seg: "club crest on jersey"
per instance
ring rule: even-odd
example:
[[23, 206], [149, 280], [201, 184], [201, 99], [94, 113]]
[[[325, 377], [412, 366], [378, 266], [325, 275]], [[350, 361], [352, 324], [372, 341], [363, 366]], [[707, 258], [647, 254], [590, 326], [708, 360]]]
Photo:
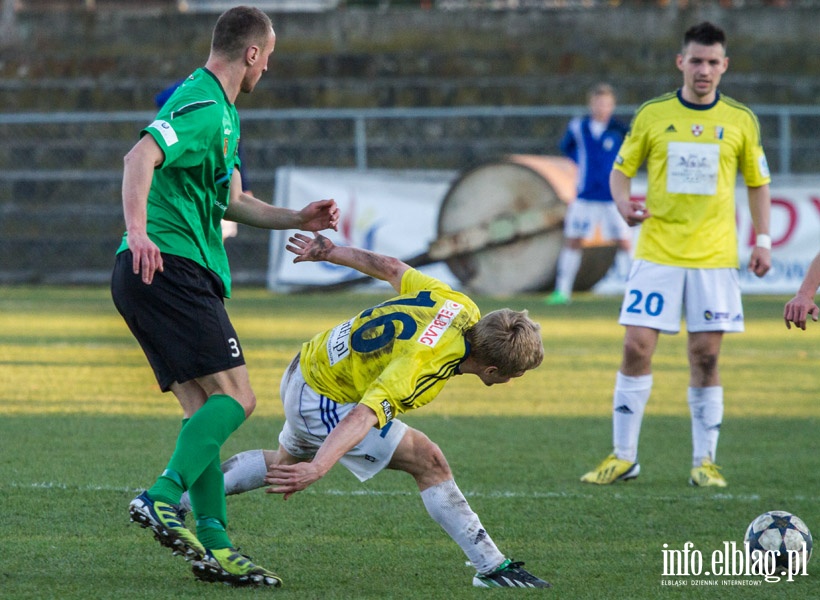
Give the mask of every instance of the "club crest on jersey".
[[696, 125], [692, 125], [691, 130], [692, 134], [696, 137], [699, 137], [703, 132], [703, 127], [702, 125], [694, 124]]
[[425, 328], [417, 340], [417, 342], [430, 347], [434, 347], [442, 337], [444, 333], [450, 326], [455, 318], [463, 308], [462, 304], [447, 300], [436, 316]]

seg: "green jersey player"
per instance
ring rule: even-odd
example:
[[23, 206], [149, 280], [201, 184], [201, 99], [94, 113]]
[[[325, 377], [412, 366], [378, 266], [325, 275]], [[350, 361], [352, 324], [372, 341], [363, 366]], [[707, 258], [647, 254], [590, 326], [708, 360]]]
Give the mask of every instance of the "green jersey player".
[[[162, 390], [174, 392], [185, 416], [173, 455], [156, 483], [130, 503], [131, 519], [152, 530], [159, 542], [194, 562], [194, 573], [200, 579], [238, 585], [281, 585], [281, 579], [237, 552], [226, 531], [227, 520], [219, 448], [253, 411], [256, 403], [239, 340], [225, 310], [224, 298], [231, 295], [231, 279], [220, 226], [222, 218], [262, 228], [317, 230], [336, 227], [339, 212], [333, 200], [313, 202], [299, 212], [275, 207], [243, 193], [237, 151], [240, 135], [239, 120], [234, 102], [240, 92], [249, 94], [265, 71], [276, 40], [270, 19], [256, 8], [236, 7], [221, 15], [214, 28], [210, 55], [204, 67], [194, 72], [176, 91], [125, 158], [122, 190], [126, 232], [116, 258], [111, 291], [116, 306], [144, 351]], [[177, 504], [185, 490], [190, 494], [196, 519], [195, 536], [177, 516]]]

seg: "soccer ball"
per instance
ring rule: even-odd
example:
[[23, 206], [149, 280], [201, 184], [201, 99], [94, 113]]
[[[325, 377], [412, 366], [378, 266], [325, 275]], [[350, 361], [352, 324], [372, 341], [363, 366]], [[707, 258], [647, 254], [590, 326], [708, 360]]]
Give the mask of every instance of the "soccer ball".
[[[800, 518], [786, 511], [769, 511], [760, 515], [751, 522], [746, 531], [744, 541], [748, 543], [749, 552], [752, 556], [757, 552], [775, 551], [779, 552], [775, 561], [777, 566], [785, 569], [789, 568], [789, 551], [795, 552], [792, 567], [792, 573], [796, 573], [804, 567], [803, 562], [804, 557], [806, 562], [810, 559], [812, 550], [812, 536], [808, 528]], [[805, 541], [805, 555], [803, 551], [803, 545]]]

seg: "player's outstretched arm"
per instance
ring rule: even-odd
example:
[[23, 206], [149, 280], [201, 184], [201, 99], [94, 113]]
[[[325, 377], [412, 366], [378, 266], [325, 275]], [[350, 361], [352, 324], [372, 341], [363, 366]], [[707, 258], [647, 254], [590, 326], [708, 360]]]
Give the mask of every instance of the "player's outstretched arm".
[[786, 303], [784, 310], [784, 318], [786, 327], [790, 329], [793, 322], [800, 329], [805, 330], [809, 314], [813, 321], [817, 321], [820, 314], [820, 309], [814, 301], [814, 297], [820, 285], [820, 252], [813, 260], [795, 297]]
[[324, 261], [343, 266], [353, 268], [364, 274], [390, 283], [395, 290], [400, 293], [402, 276], [411, 267], [398, 259], [359, 248], [346, 246], [338, 246], [326, 237], [315, 233], [313, 238], [298, 233], [290, 237], [286, 249], [295, 254], [294, 263], [309, 261], [314, 262]]
[[268, 204], [241, 190], [241, 176], [237, 172], [231, 180], [231, 199], [225, 214], [226, 219], [255, 227], [278, 230], [295, 229], [306, 231], [318, 231], [326, 229], [337, 230], [340, 213], [339, 209], [334, 200], [330, 199], [312, 202], [300, 210], [294, 210]]

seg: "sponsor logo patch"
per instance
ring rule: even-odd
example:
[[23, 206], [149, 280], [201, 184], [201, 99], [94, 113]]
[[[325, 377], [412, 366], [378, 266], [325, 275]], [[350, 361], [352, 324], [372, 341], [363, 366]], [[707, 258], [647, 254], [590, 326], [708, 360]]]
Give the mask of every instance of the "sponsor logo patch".
[[327, 350], [329, 363], [331, 367], [348, 356], [350, 352], [349, 341], [349, 337], [354, 318], [335, 327], [330, 333], [327, 343]]
[[387, 400], [383, 400], [380, 404], [382, 408], [386, 421], [390, 421], [393, 417], [393, 412], [392, 408], [390, 404]]
[[417, 342], [430, 347], [434, 347], [442, 337], [444, 333], [450, 326], [455, 318], [463, 308], [462, 304], [447, 300], [436, 316], [425, 328], [417, 340]]
[[178, 142], [178, 138], [176, 133], [169, 122], [158, 119], [151, 123], [147, 128], [152, 128], [159, 132], [167, 146], [171, 146]]

